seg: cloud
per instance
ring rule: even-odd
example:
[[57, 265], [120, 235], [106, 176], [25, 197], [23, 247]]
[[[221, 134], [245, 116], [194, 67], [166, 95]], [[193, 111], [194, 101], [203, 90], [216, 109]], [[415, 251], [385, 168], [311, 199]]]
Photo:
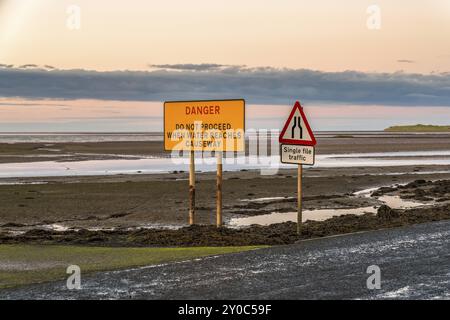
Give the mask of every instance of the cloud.
[[38, 65], [34, 64], [25, 64], [18, 67], [22, 69], [34, 68], [38, 68]]
[[19, 97], [33, 99], [90, 99], [132, 101], [153, 101], [211, 99], [244, 98], [249, 104], [289, 104], [298, 99], [305, 103], [376, 105], [445, 106], [450, 106], [450, 74], [444, 73], [427, 75], [401, 73], [366, 73], [353, 71], [335, 72], [325, 72], [300, 69], [251, 68], [240, 66], [210, 65], [158, 65], [166, 68], [149, 71], [119, 71], [103, 72], [83, 70], [60, 70], [0, 68], [0, 97]]
[[399, 63], [406, 63], [411, 64], [415, 63], [415, 61], [406, 59], [400, 59], [396, 61]]
[[209, 64], [203, 63], [205, 64], [160, 64], [148, 65], [152, 68], [167, 70], [196, 71], [205, 71], [218, 70], [218, 69], [230, 67], [229, 65], [217, 64]]
[[60, 104], [56, 104], [47, 102], [47, 101], [43, 103], [29, 102], [14, 102], [10, 101], [6, 102], [1, 102], [0, 100], [0, 106], [16, 106], [29, 107], [44, 106], [51, 107], [49, 106], [60, 107], [66, 107], [69, 105]]

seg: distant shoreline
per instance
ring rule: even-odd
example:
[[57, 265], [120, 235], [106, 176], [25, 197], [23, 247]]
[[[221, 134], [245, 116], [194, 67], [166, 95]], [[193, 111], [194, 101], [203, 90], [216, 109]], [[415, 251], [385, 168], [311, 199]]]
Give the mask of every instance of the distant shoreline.
[[385, 129], [383, 130], [386, 132], [450, 132], [450, 126], [428, 125], [417, 124], [417, 125], [392, 126]]

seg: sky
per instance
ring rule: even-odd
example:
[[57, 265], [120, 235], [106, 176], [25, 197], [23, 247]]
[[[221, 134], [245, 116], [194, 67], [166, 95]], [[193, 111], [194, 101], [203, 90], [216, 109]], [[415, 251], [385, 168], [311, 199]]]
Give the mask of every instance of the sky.
[[0, 131], [157, 131], [162, 129], [162, 100], [244, 98], [252, 111], [248, 113], [248, 125], [260, 128], [277, 128], [295, 100], [300, 100], [319, 130], [334, 130], [381, 129], [392, 124], [417, 123], [448, 124], [450, 111], [450, 0], [377, 0], [254, 1], [218, 0], [113, 1], [103, 0], [0, 0]]

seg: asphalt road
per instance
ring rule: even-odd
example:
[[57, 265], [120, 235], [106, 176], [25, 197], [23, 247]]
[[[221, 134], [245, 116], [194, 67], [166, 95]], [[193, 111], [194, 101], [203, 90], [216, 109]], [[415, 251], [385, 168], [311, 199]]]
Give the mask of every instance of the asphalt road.
[[[223, 256], [204, 258], [191, 261], [120, 271], [100, 273], [87, 277], [82, 277], [82, 290], [68, 290], [63, 282], [49, 283], [0, 292], [0, 299], [102, 299], [106, 298], [123, 299], [133, 298], [138, 299], [390, 299], [450, 299], [450, 220], [396, 229], [386, 230], [308, 241], [293, 245], [270, 248]], [[365, 282], [369, 276], [366, 272], [369, 265], [378, 265], [381, 270], [381, 289], [369, 290]]]

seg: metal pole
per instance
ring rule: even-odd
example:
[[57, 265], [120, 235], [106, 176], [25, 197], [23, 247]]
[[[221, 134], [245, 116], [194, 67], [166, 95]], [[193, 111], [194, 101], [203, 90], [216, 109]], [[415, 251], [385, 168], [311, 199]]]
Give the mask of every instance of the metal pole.
[[222, 152], [220, 151], [216, 151], [217, 167], [217, 180], [216, 187], [217, 185], [216, 192], [216, 209], [217, 207], [216, 216], [216, 223], [217, 227], [221, 227], [222, 225]]
[[302, 224], [302, 166], [300, 163], [298, 166], [298, 175], [297, 194], [298, 198], [297, 205], [297, 234], [301, 234]]
[[189, 177], [189, 224], [192, 225], [195, 223], [195, 154], [193, 150], [191, 150], [190, 155]]

